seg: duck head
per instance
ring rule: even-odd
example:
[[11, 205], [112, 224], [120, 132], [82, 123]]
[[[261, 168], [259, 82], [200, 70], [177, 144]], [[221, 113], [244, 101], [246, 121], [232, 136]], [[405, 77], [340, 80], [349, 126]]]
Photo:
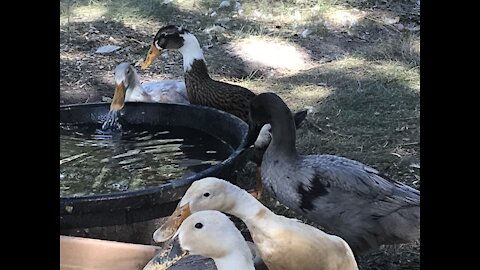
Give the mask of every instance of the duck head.
[[[233, 223], [225, 214], [212, 210], [197, 212], [186, 218], [175, 234], [169, 246], [172, 247], [170, 252], [161, 252], [148, 263], [144, 270], [157, 269], [167, 269], [177, 261], [188, 255], [199, 255], [211, 258], [215, 261], [217, 268], [222, 265], [231, 269], [227, 264], [243, 262], [246, 266], [240, 269], [253, 269], [253, 256], [245, 240]], [[233, 257], [237, 260], [232, 261]]]
[[202, 51], [196, 37], [187, 30], [181, 27], [173, 25], [169, 25], [159, 29], [156, 34], [141, 68], [143, 70], [147, 69], [153, 62], [159, 56], [166, 50], [177, 50], [181, 52], [184, 58], [184, 67], [186, 72], [195, 59], [204, 59]]
[[[266, 142], [264, 145], [268, 144], [268, 148], [277, 149], [277, 154], [281, 152], [283, 157], [287, 158], [296, 156], [296, 150], [295, 146], [296, 134], [295, 124], [293, 116], [289, 108], [279, 96], [273, 93], [262, 93], [253, 98], [250, 104], [249, 116], [253, 124], [258, 125], [263, 125], [269, 123], [271, 127], [268, 133], [270, 136], [266, 138]], [[267, 143], [271, 140], [271, 143]]]
[[124, 106], [125, 101], [132, 89], [140, 85], [135, 69], [128, 63], [124, 62], [116, 66], [115, 71], [115, 91], [110, 108], [111, 111], [117, 111], [121, 110]]
[[274, 122], [276, 118], [277, 119], [293, 118], [290, 110], [283, 100], [277, 95], [273, 93], [262, 93], [253, 98], [250, 104], [250, 117], [252, 122], [258, 125], [263, 125]]
[[157, 242], [164, 242], [171, 238], [185, 219], [193, 213], [204, 210], [216, 210], [229, 213], [235, 206], [236, 193], [241, 189], [227, 182], [227, 181], [213, 177], [207, 177], [193, 182], [192, 184], [180, 201], [174, 212], [161, 227], [154, 232], [153, 236], [153, 240]]

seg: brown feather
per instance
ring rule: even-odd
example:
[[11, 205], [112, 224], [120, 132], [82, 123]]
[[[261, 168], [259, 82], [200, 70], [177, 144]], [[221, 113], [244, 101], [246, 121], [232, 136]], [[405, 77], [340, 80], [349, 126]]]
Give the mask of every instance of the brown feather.
[[187, 95], [191, 104], [213, 107], [217, 109], [225, 111], [238, 117], [247, 122], [249, 121], [249, 108], [250, 102], [256, 95], [249, 90], [243, 87], [211, 79], [209, 75], [205, 62], [202, 60], [195, 60], [192, 65], [192, 69], [185, 73], [185, 80]]

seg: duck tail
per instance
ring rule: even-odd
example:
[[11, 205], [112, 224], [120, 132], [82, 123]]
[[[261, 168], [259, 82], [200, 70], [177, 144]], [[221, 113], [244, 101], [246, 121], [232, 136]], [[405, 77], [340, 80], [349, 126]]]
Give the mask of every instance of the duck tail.
[[297, 112], [293, 115], [296, 128], [298, 129], [301, 125], [302, 123], [305, 119], [307, 115], [307, 110], [302, 110], [304, 111]]

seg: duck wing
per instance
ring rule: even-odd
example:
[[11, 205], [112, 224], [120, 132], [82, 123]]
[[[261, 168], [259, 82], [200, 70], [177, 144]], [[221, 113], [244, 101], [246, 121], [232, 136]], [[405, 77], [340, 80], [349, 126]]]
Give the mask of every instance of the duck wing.
[[186, 88], [185, 83], [181, 80], [161, 80], [163, 81], [158, 81], [146, 82], [142, 84], [143, 88], [145, 93], [152, 94], [167, 91], [174, 90], [180, 93], [183, 93], [186, 98]]
[[147, 82], [142, 85], [144, 93], [149, 96], [152, 102], [168, 103], [189, 104], [188, 100], [186, 96], [186, 87], [184, 82], [180, 80], [163, 80], [159, 81]]
[[359, 162], [345, 158], [331, 155], [312, 155], [300, 157], [299, 161], [302, 167], [311, 169], [311, 174], [304, 174], [306, 179], [300, 179], [298, 186], [299, 200], [299, 209], [309, 218], [345, 239], [356, 253], [375, 248], [382, 244], [400, 243], [412, 241], [419, 238], [420, 214], [420, 192], [415, 189], [397, 181], [393, 181], [382, 175], [376, 170]]
[[[372, 203], [378, 203], [382, 202], [386, 212], [402, 206], [418, 206], [420, 201], [420, 192], [412, 187], [397, 181], [392, 180], [382, 175], [375, 169], [359, 162], [342, 157], [331, 155], [311, 155], [302, 157], [300, 162], [308, 167], [314, 168], [314, 173], [311, 184], [310, 189], [316, 185], [323, 187], [323, 193], [345, 193], [354, 198], [359, 202]], [[315, 189], [322, 189], [319, 186]]]

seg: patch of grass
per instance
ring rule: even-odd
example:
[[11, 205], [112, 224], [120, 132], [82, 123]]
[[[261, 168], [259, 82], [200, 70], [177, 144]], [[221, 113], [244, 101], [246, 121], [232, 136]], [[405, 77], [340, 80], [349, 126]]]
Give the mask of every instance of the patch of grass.
[[389, 36], [380, 38], [374, 45], [365, 47], [360, 50], [361, 55], [370, 60], [385, 60], [400, 61], [407, 64], [412, 67], [419, 66], [420, 64], [420, 36], [416, 33], [402, 33], [395, 36]]
[[102, 19], [101, 18], [121, 21], [127, 24], [134, 24], [141, 25], [146, 23], [165, 22], [173, 22], [180, 18], [178, 23], [181, 24], [183, 20], [189, 20], [198, 15], [199, 11], [196, 7], [194, 0], [164, 2], [164, 0], [147, 0], [143, 1], [129, 0], [122, 0], [114, 1], [110, 0], [96, 1], [76, 1], [74, 4], [67, 0], [61, 1], [61, 21], [65, 21], [69, 5], [70, 7], [70, 15], [74, 21], [90, 21]]

